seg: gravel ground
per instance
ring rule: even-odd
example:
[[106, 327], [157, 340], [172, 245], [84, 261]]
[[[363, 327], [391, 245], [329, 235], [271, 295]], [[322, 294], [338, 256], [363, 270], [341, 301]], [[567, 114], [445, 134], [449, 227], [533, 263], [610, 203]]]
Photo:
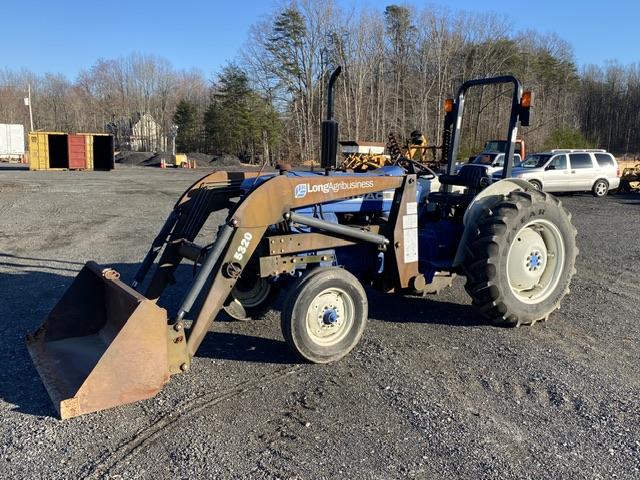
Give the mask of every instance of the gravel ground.
[[[562, 201], [573, 214], [581, 252], [571, 294], [548, 323], [531, 328], [499, 329], [485, 325], [464, 293], [460, 279], [442, 295], [432, 299], [403, 298], [370, 292], [370, 321], [363, 340], [355, 352], [334, 366], [300, 365], [288, 351], [280, 334], [277, 310], [256, 322], [217, 322], [201, 347], [190, 373], [176, 376], [156, 398], [63, 422], [55, 419], [53, 409], [25, 348], [24, 335], [37, 327], [87, 259], [115, 266], [129, 280], [177, 197], [202, 172], [121, 167], [112, 172], [33, 172], [0, 170], [0, 356], [0, 478], [275, 478], [288, 479], [343, 478], [640, 478], [640, 281], [640, 195], [598, 200], [586, 195], [564, 196]], [[167, 305], [173, 309], [181, 292], [176, 291]]]

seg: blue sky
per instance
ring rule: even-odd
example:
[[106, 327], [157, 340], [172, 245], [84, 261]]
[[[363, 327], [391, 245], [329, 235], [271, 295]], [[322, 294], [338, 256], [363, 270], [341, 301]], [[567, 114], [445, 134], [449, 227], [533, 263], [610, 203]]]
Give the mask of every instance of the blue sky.
[[[98, 57], [111, 58], [126, 55], [134, 51], [160, 55], [170, 60], [175, 67], [189, 69], [195, 66], [210, 77], [223, 65], [234, 57], [246, 40], [249, 27], [261, 17], [271, 12], [277, 3], [271, 0], [207, 1], [185, 0], [171, 2], [163, 0], [100, 1], [90, 0], [27, 1], [3, 0], [0, 4], [3, 49], [0, 58], [0, 68], [18, 69], [25, 67], [38, 73], [59, 72], [73, 79], [81, 68], [90, 66]], [[542, 33], [555, 32], [572, 44], [578, 64], [599, 63], [614, 59], [626, 64], [640, 61], [637, 32], [640, 21], [640, 0], [584, 1], [540, 0], [530, 2], [487, 0], [455, 0], [426, 2], [414, 1], [407, 2], [420, 8], [426, 4], [444, 6], [454, 10], [492, 12], [510, 16], [517, 30], [534, 29]], [[358, 5], [383, 10], [393, 0], [337, 0], [343, 6]]]

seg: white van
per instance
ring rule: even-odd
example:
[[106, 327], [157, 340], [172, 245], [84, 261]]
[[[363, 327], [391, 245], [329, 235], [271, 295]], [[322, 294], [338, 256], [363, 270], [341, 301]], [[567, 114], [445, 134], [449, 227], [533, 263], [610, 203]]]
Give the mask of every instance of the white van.
[[620, 182], [620, 171], [613, 155], [601, 149], [563, 149], [527, 155], [526, 159], [517, 167], [513, 169], [512, 176], [528, 180], [536, 189], [552, 192], [589, 191], [596, 197], [605, 197], [610, 190], [618, 189]]

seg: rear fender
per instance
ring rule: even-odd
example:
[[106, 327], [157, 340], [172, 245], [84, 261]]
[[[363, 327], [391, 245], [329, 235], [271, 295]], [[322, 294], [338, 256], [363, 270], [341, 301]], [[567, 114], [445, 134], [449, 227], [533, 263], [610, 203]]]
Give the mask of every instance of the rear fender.
[[457, 249], [454, 261], [454, 267], [460, 266], [464, 260], [466, 246], [473, 238], [476, 222], [483, 215], [486, 208], [491, 208], [503, 199], [503, 197], [513, 191], [520, 190], [534, 190], [533, 186], [528, 182], [522, 179], [514, 178], [504, 179], [492, 184], [480, 192], [474, 199], [468, 207], [464, 215], [463, 220], [465, 228], [460, 242]]

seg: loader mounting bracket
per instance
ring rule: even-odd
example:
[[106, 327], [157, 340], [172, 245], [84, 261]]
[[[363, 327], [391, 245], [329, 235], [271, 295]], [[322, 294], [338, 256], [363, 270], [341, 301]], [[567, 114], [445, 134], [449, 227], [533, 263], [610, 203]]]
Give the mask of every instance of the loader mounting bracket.
[[335, 255], [331, 254], [320, 254], [322, 255], [286, 256], [282, 256], [278, 255], [265, 257], [260, 257], [260, 276], [263, 277], [275, 276], [280, 274], [292, 272], [297, 266], [321, 263], [326, 262], [333, 262], [335, 259]]
[[186, 371], [190, 368], [191, 361], [191, 357], [188, 352], [183, 322], [178, 322], [172, 325], [168, 325], [168, 364], [169, 372], [171, 375]]

